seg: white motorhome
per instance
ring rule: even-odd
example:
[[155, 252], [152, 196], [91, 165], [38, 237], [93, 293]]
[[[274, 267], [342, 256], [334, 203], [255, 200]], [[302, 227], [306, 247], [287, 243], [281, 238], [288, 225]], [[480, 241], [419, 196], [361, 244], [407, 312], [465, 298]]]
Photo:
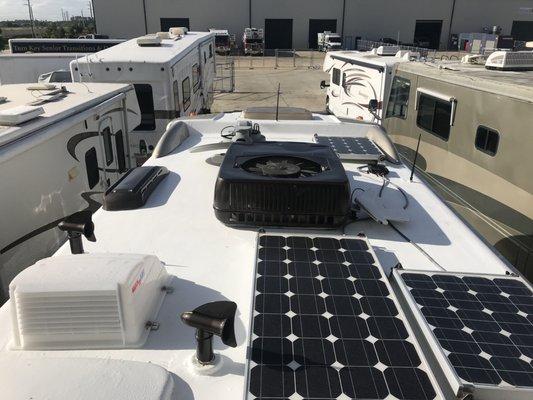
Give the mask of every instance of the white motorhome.
[[70, 62], [77, 58], [86, 54], [81, 54], [77, 55], [73, 53], [60, 53], [10, 54], [0, 54], [0, 84], [36, 83], [40, 76], [55, 71], [69, 69]]
[[215, 49], [214, 34], [209, 32], [188, 32], [183, 28], [171, 28], [169, 32], [163, 32], [130, 40], [110, 48], [72, 62], [70, 66], [74, 81], [91, 82], [117, 82], [132, 83], [137, 94], [141, 111], [141, 123], [130, 136], [130, 142], [139, 166], [147, 159], [170, 121], [176, 117], [192, 115], [209, 111], [213, 100], [213, 89], [215, 73]]
[[319, 51], [325, 52], [335, 50], [340, 50], [342, 45], [342, 40], [341, 36], [337, 33], [333, 33], [328, 31], [318, 33], [318, 47]]
[[51, 254], [65, 241], [65, 234], [55, 227], [65, 217], [81, 210], [95, 211], [100, 205], [101, 194], [110, 185], [119, 179], [132, 163], [129, 157], [128, 142], [131, 131], [140, 123], [139, 109], [133, 86], [124, 84], [68, 83], [61, 85], [32, 84], [0, 85], [0, 180], [2, 184], [0, 199], [1, 216], [0, 243], [0, 298], [6, 295], [9, 282], [21, 270], [41, 258]]
[[264, 33], [263, 29], [251, 28], [245, 28], [243, 36], [243, 50], [245, 55], [259, 55], [264, 54]]
[[384, 56], [387, 52], [388, 48], [380, 48], [369, 52], [349, 51], [328, 52], [324, 61], [323, 70], [331, 75], [329, 87], [323, 80], [320, 87], [327, 88], [326, 109], [338, 117], [373, 122], [381, 121], [390, 90], [395, 70], [398, 64], [409, 60], [413, 53], [397, 52], [395, 47], [393, 56]]
[[216, 53], [222, 55], [226, 55], [230, 54], [230, 53], [233, 48], [235, 43], [235, 39], [234, 35], [230, 35], [227, 29], [216, 29], [210, 28], [209, 31], [215, 35], [215, 49]]

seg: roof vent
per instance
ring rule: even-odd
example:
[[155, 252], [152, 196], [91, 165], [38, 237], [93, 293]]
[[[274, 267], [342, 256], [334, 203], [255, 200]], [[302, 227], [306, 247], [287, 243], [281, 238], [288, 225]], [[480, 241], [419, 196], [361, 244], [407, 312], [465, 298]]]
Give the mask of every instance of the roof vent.
[[44, 113], [44, 109], [42, 107], [28, 106], [17, 106], [9, 109], [0, 110], [0, 125], [14, 126], [19, 125], [26, 122], [36, 118]]
[[162, 40], [166, 39], [170, 39], [171, 36], [169, 32], [157, 32], [156, 35], [158, 37]]
[[10, 284], [10, 297], [12, 302], [13, 340], [13, 348], [25, 350], [108, 348], [129, 348], [142, 346], [146, 341], [150, 328], [157, 326], [153, 319], [157, 314], [165, 293], [162, 289], [167, 285], [168, 275], [162, 264], [157, 257], [149, 255], [125, 254], [80, 254], [51, 257], [39, 261], [19, 274]]
[[137, 38], [137, 44], [142, 47], [153, 47], [160, 46], [162, 41], [161, 38], [154, 34], [152, 35], [148, 35]]
[[485, 64], [486, 69], [491, 69], [515, 71], [528, 71], [533, 70], [533, 51], [519, 51], [515, 52], [509, 51], [494, 51], [488, 58]]
[[376, 49], [374, 54], [375, 54], [383, 56], [392, 56], [396, 55], [399, 50], [400, 52], [400, 47], [398, 46], [380, 46]]
[[186, 35], [188, 32], [189, 31], [187, 27], [171, 27], [169, 30], [170, 35], [177, 36], [179, 36]]

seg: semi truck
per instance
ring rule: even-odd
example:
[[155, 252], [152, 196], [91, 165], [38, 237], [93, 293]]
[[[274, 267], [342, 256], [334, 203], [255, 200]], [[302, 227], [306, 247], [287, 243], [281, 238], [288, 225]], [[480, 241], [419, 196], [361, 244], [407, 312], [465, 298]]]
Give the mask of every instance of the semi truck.
[[339, 33], [333, 33], [329, 31], [318, 33], [318, 47], [319, 51], [323, 51], [326, 52], [332, 50], [340, 50], [342, 45], [342, 39]]

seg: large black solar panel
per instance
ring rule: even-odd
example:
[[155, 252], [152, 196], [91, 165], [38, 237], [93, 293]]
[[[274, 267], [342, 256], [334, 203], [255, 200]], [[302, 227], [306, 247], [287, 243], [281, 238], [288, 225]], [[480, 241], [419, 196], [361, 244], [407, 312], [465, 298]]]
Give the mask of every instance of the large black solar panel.
[[323, 136], [316, 135], [314, 140], [318, 143], [328, 145], [338, 154], [340, 158], [368, 159], [377, 160], [381, 159], [384, 155], [381, 151], [370, 139], [362, 137]]
[[428, 369], [387, 281], [365, 238], [310, 237], [270, 235], [260, 235], [258, 247], [254, 307], [248, 381], [248, 399], [429, 399], [440, 398]]
[[486, 386], [497, 388], [519, 387], [525, 390], [533, 390], [533, 299], [531, 287], [521, 278], [509, 276], [497, 276], [406, 271], [396, 271], [400, 284], [410, 295], [416, 304], [419, 315], [423, 317], [429, 329], [430, 340], [437, 341], [441, 348], [436, 350], [443, 353], [455, 374], [455, 378], [463, 385]]

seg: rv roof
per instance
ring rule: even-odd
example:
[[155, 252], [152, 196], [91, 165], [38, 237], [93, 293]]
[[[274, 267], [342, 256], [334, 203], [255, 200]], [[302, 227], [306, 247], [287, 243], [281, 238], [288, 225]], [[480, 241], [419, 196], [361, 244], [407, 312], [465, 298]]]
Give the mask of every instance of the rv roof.
[[214, 36], [212, 32], [190, 32], [178, 39], [173, 38], [169, 39], [163, 39], [160, 46], [153, 46], [142, 47], [137, 44], [137, 38], [132, 39], [83, 58], [78, 61], [81, 63], [86, 62], [86, 59], [93, 63], [111, 62], [120, 63], [118, 62], [139, 63], [150, 63], [161, 64], [171, 62], [183, 52], [193, 46]]
[[421, 62], [416, 61], [401, 63], [398, 67], [398, 71], [402, 71], [426, 77], [480, 90], [519, 99], [530, 102], [533, 102], [533, 71], [499, 71], [486, 69], [484, 65], [468, 64], [462, 63], [458, 61], [441, 61], [433, 63]]
[[[0, 126], [0, 147], [16, 139], [89, 108], [122, 92], [127, 91], [130, 86], [126, 84], [94, 83], [80, 84], [82, 83], [65, 83], [56, 85], [59, 88], [64, 85], [69, 93], [65, 96], [57, 100], [39, 105], [44, 108], [44, 114], [32, 120], [18, 126]], [[27, 90], [28, 87], [37, 85], [34, 83], [27, 83], [23, 84], [0, 85], [0, 97], [6, 97], [7, 101], [0, 104], [0, 110], [4, 110], [11, 109], [18, 106], [22, 106], [34, 101], [40, 96], [45, 95], [51, 91], [44, 90]]]
[[391, 56], [382, 56], [374, 54], [370, 52], [350, 51], [336, 51], [334, 52], [329, 52], [327, 55], [335, 59], [348, 62], [352, 61], [369, 63], [382, 66], [389, 66], [394, 65], [405, 60], [399, 57]]

